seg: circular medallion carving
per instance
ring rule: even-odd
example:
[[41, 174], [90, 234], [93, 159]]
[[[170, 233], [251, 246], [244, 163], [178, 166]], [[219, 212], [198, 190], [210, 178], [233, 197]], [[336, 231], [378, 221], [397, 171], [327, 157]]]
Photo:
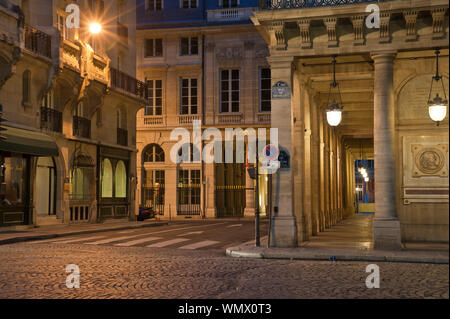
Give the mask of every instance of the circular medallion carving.
[[416, 165], [419, 170], [425, 174], [431, 175], [438, 173], [442, 169], [444, 165], [445, 157], [443, 153], [439, 149], [435, 148], [426, 148], [418, 152], [416, 156]]

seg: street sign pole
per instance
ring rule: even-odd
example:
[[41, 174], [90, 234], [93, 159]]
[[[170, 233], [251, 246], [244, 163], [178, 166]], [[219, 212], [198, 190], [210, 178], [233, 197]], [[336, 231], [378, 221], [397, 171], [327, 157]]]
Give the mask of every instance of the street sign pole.
[[256, 181], [255, 194], [255, 243], [256, 247], [260, 247], [260, 233], [259, 229], [260, 224], [259, 215], [259, 154], [258, 139], [256, 139], [256, 153], [255, 174]]

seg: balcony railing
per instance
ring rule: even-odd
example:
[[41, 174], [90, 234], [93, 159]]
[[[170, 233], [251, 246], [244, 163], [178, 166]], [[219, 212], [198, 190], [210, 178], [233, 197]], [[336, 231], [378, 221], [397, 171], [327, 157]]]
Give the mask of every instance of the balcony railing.
[[119, 128], [117, 128], [117, 144], [124, 146], [127, 146], [128, 144], [128, 134], [127, 130]]
[[62, 112], [60, 112], [56, 110], [44, 107], [41, 107], [41, 128], [43, 129], [47, 129], [52, 131], [61, 133], [62, 131]]
[[389, 0], [328, 0], [260, 0], [260, 9], [266, 10], [285, 9], [313, 8], [318, 7], [336, 6], [365, 3], [378, 2], [391, 1]]
[[219, 114], [219, 124], [239, 124], [242, 122], [243, 118], [242, 114]]
[[247, 7], [245, 8], [232, 8], [213, 10], [208, 10], [207, 14], [207, 18], [208, 22], [219, 22], [240, 21], [249, 20], [249, 18], [252, 14], [258, 8]]
[[76, 116], [74, 116], [73, 119], [73, 135], [76, 136], [86, 138], [90, 138], [91, 136], [91, 121], [88, 119]]
[[195, 120], [200, 120], [200, 116], [198, 115], [179, 115], [178, 118], [178, 123], [181, 124], [190, 124]]
[[51, 36], [28, 25], [24, 25], [24, 36], [25, 48], [37, 54], [51, 59]]
[[111, 74], [111, 86], [115, 88], [121, 89], [132, 94], [137, 96], [143, 99], [148, 99], [148, 92], [147, 87], [144, 82], [142, 82], [118, 70], [114, 68], [110, 68]]

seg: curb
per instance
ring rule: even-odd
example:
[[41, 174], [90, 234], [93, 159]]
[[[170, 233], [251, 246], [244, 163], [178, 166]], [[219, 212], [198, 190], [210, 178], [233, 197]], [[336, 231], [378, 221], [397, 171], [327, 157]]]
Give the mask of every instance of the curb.
[[156, 222], [152, 223], [137, 225], [133, 225], [105, 228], [99, 229], [83, 230], [64, 233], [47, 234], [43, 235], [38, 235], [32, 236], [34, 235], [20, 237], [16, 237], [0, 240], [0, 245], [3, 245], [17, 243], [31, 241], [43, 240], [64, 237], [72, 236], [77, 235], [82, 235], [94, 233], [98, 233], [112, 231], [116, 231], [130, 229], [138, 228], [151, 227], [164, 226], [170, 224], [167, 222]]
[[251, 248], [247, 249], [239, 247], [231, 247], [226, 249], [226, 255], [237, 258], [271, 259], [292, 260], [315, 260], [330, 261], [333, 256], [335, 261], [358, 261], [381, 262], [391, 262], [414, 263], [441, 264], [449, 264], [449, 257], [439, 256], [404, 256], [384, 255], [362, 254], [341, 254], [334, 252], [327, 254], [323, 252], [315, 252], [312, 250], [308, 252], [303, 251], [301, 252], [291, 252], [275, 251], [272, 248], [270, 252], [263, 248], [255, 251]]

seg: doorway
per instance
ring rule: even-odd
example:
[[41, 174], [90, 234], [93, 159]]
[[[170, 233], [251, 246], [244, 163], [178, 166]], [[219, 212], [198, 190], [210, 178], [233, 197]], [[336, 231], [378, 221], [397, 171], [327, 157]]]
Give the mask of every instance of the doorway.
[[42, 217], [56, 215], [56, 171], [54, 159], [51, 157], [39, 157], [37, 162], [36, 177], [36, 213], [38, 217]]

